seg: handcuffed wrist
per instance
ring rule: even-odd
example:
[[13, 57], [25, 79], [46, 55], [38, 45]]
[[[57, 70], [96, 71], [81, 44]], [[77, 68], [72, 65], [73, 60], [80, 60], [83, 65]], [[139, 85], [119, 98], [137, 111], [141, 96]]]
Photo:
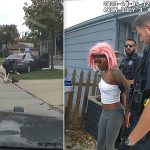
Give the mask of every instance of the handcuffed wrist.
[[130, 111], [128, 108], [125, 108], [125, 114], [128, 114]]
[[129, 146], [133, 146], [134, 145], [128, 137], [125, 141], [125, 144]]

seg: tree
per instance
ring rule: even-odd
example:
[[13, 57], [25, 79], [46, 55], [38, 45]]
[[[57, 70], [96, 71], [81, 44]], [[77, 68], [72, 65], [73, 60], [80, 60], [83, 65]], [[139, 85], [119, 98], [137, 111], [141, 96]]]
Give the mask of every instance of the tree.
[[35, 32], [28, 32], [30, 33], [26, 32], [25, 33], [22, 37], [23, 40], [30, 43], [34, 43], [34, 46], [37, 47], [39, 46], [39, 38], [37, 33]]
[[9, 43], [13, 44], [18, 37], [19, 39], [19, 34], [17, 28], [17, 26], [12, 24], [10, 25], [0, 25], [0, 40], [2, 44], [5, 44], [6, 48], [7, 49], [8, 49], [8, 45]]
[[61, 32], [57, 34], [56, 41], [56, 46], [57, 44], [59, 54], [63, 54], [63, 32]]
[[36, 31], [37, 33], [37, 37], [39, 37], [39, 40], [46, 40], [51, 41], [51, 48], [49, 48], [49, 54], [51, 62], [51, 69], [55, 68], [54, 67], [53, 63], [53, 59], [54, 47], [55, 43], [54, 43], [56, 35], [61, 32], [63, 31], [63, 8], [62, 1], [60, 0], [30, 0], [32, 1], [32, 5], [28, 6], [28, 5], [26, 2], [24, 7], [25, 15], [24, 20], [25, 18], [25, 23], [29, 28], [31, 31], [32, 32]]

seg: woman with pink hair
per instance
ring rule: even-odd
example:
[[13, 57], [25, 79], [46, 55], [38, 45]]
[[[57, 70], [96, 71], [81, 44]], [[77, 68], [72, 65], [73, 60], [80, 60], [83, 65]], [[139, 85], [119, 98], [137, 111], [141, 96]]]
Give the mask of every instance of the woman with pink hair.
[[104, 42], [102, 43], [98, 43], [90, 49], [88, 57], [89, 65], [91, 68], [96, 67], [102, 71], [101, 78], [101, 80], [99, 84], [99, 87], [101, 95], [102, 111], [99, 122], [98, 127], [98, 129], [97, 150], [108, 150], [114, 150], [115, 144], [115, 142], [119, 134], [120, 129], [123, 123], [125, 120], [125, 125], [128, 126], [128, 119], [126, 116], [124, 120], [125, 111], [127, 107], [127, 99], [121, 99], [121, 98], [120, 94], [123, 93], [128, 94], [128, 83], [125, 77], [119, 69], [118, 66], [116, 57], [113, 49], [108, 43]]

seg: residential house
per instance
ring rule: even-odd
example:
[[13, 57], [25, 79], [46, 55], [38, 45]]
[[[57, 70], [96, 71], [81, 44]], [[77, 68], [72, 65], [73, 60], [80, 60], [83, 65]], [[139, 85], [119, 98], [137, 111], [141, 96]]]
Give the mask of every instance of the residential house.
[[137, 11], [133, 13], [127, 13], [117, 12], [106, 14], [84, 22], [66, 29], [65, 32], [64, 36], [65, 46], [64, 44], [65, 52], [65, 58], [64, 62], [65, 68], [67, 68], [70, 73], [72, 72], [73, 68], [74, 68], [78, 69], [77, 74], [83, 69], [86, 75], [87, 71], [88, 72], [89, 68], [87, 60], [89, 50], [92, 46], [98, 42], [102, 42], [105, 41], [111, 44], [115, 50], [119, 52], [124, 53], [124, 43], [127, 38], [133, 38], [137, 41], [138, 45], [138, 52], [141, 53], [141, 49], [142, 51], [144, 46], [139, 40], [139, 38], [136, 33], [132, 32], [131, 27], [131, 23], [134, 18], [139, 14], [139, 11]]
[[[71, 80], [73, 69], [76, 68], [76, 72], [77, 76], [76, 81], [79, 81], [80, 73], [83, 68], [84, 74], [84, 81], [86, 81], [88, 71], [91, 70], [88, 65], [88, 53], [89, 51], [92, 46], [99, 42], [107, 42], [111, 44], [114, 50], [119, 52], [120, 53], [124, 53], [124, 43], [127, 38], [132, 38], [136, 40], [137, 42], [138, 48], [138, 52], [141, 56], [142, 54], [142, 50], [144, 49], [144, 45], [141, 43], [139, 38], [136, 33], [132, 32], [131, 25], [132, 22], [135, 17], [139, 14], [139, 10], [137, 8], [134, 13], [120, 12], [120, 11], [103, 15], [89, 20], [76, 25], [69, 28], [65, 29], [64, 36], [64, 49], [65, 47], [64, 54], [65, 57], [64, 62], [64, 68], [67, 68], [68, 72], [68, 74], [67, 78]], [[94, 71], [91, 71], [91, 81], [93, 81], [94, 77]], [[73, 91], [76, 93], [77, 91], [78, 90]], [[81, 99], [83, 100], [83, 94]], [[146, 12], [146, 7], [145, 10]]]
[[[67, 68], [68, 72], [68, 78], [71, 79], [71, 75], [74, 68], [76, 68], [77, 72], [77, 81], [79, 78], [79, 74], [83, 68], [84, 72], [84, 80], [86, 80], [86, 75], [89, 70], [88, 61], [87, 59], [89, 50], [93, 45], [99, 42], [104, 42], [104, 41], [109, 43], [112, 45], [113, 49], [121, 53], [124, 53], [124, 43], [127, 38], [132, 38], [136, 40], [138, 47], [138, 52], [141, 56], [145, 45], [141, 43], [139, 38], [136, 33], [132, 32], [131, 25], [132, 22], [135, 17], [139, 14], [139, 10], [137, 8], [134, 13], [120, 12], [120, 11], [103, 15], [81, 23], [79, 24], [66, 29], [64, 33], [64, 40], [65, 44], [64, 46], [65, 50], [65, 54], [64, 67]], [[97, 129], [99, 118], [101, 112], [100, 105], [97, 105], [97, 103], [92, 101], [88, 101], [89, 103], [87, 110], [87, 113], [85, 121], [85, 125], [84, 127], [86, 131], [87, 131], [97, 139]], [[92, 81], [93, 79], [94, 71], [92, 71], [91, 80]], [[146, 13], [146, 7], [145, 9], [144, 7], [143, 12], [145, 11]], [[83, 97], [82, 95], [82, 99], [83, 101]]]
[[29, 48], [32, 54], [32, 55], [37, 56], [39, 56], [39, 49], [35, 48], [34, 48], [32, 43], [18, 42], [15, 43], [10, 45], [8, 45], [8, 51], [11, 53], [17, 53], [24, 52], [26, 48]]

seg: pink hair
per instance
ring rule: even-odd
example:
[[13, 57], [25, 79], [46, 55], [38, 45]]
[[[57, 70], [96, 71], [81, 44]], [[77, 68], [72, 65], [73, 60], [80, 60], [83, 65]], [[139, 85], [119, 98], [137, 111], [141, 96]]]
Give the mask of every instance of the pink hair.
[[89, 66], [92, 68], [93, 67], [95, 67], [94, 59], [93, 55], [105, 55], [107, 59], [108, 63], [108, 69], [110, 70], [114, 68], [118, 65], [115, 53], [112, 47], [107, 43], [105, 42], [101, 42], [103, 43], [98, 43], [90, 49], [88, 57]]

